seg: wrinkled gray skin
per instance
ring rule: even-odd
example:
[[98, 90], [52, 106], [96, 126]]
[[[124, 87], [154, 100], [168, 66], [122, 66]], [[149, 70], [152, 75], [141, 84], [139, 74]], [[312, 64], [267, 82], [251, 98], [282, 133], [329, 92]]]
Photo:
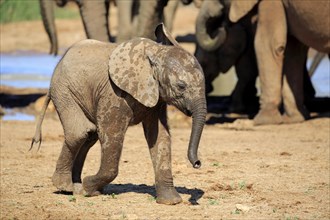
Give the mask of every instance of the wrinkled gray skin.
[[250, 13], [236, 24], [231, 23], [228, 17], [230, 5], [230, 1], [208, 0], [202, 3], [196, 22], [196, 35], [197, 43], [195, 55], [204, 70], [206, 85], [206, 93], [213, 91], [212, 81], [218, 76], [220, 72], [225, 73], [234, 65], [238, 80], [236, 85], [231, 95], [231, 104], [229, 108], [229, 112], [242, 113], [252, 113], [257, 111], [258, 107], [258, 102], [256, 96], [257, 91], [255, 85], [256, 80], [258, 73], [254, 48], [254, 38], [256, 26], [256, 11]]
[[[54, 185], [60, 190], [67, 191], [72, 191], [77, 194], [84, 192], [89, 196], [99, 195], [103, 187], [115, 179], [118, 173], [118, 165], [122, 149], [125, 133], [129, 125], [133, 125], [142, 122], [145, 136], [148, 144], [155, 173], [155, 184], [158, 203], [169, 204], [175, 204], [182, 201], [173, 184], [173, 178], [171, 168], [171, 142], [166, 113], [167, 104], [174, 105], [184, 113], [193, 117], [193, 125], [188, 150], [188, 158], [194, 167], [198, 168], [201, 164], [197, 157], [197, 150], [205, 121], [206, 109], [204, 78], [201, 67], [196, 59], [181, 47], [177, 43], [160, 24], [156, 31], [158, 39], [167, 42], [171, 42], [174, 46], [160, 45], [148, 39], [138, 38], [119, 44], [105, 43], [93, 40], [84, 40], [71, 47], [57, 66], [51, 81], [49, 93], [37, 125], [36, 133], [31, 144], [41, 141], [41, 125], [49, 99], [53, 101], [63, 126], [65, 139], [52, 180]], [[100, 140], [102, 152], [100, 169], [97, 174], [85, 177], [81, 182], [81, 172], [87, 153], [97, 140]]]
[[58, 43], [56, 29], [54, 20], [54, 7], [56, 2], [57, 6], [64, 7], [68, 1], [72, 1], [76, 2], [79, 7], [80, 12], [87, 38], [107, 42], [114, 42], [110, 34], [109, 26], [108, 21], [110, 0], [96, 0], [98, 1], [82, 0], [40, 0], [40, 6], [43, 23], [50, 41], [51, 45], [50, 54], [57, 55], [58, 51]]
[[[308, 46], [322, 52], [330, 54], [330, 31], [329, 33], [330, 22], [329, 18], [330, 5], [330, 1], [319, 1], [307, 0], [303, 1], [287, 0], [278, 1], [254, 0], [247, 1], [233, 0], [230, 9], [229, 17], [232, 22], [237, 22], [249, 13], [253, 8], [258, 8], [258, 21], [255, 40], [255, 48], [259, 72], [261, 89], [260, 102], [261, 106], [257, 116], [253, 119], [256, 125], [268, 124], [291, 123], [303, 122], [309, 115], [304, 105], [303, 84], [303, 69], [306, 61]], [[279, 107], [283, 101], [284, 107], [284, 116], [280, 115]]]

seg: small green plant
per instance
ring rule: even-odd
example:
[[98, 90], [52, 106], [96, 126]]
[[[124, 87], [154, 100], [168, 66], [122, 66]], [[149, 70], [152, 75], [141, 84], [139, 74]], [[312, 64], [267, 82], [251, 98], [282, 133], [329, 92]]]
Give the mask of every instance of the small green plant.
[[63, 202], [59, 201], [56, 201], [55, 205], [57, 206], [62, 205], [63, 205]]
[[222, 166], [222, 164], [218, 162], [213, 162], [212, 165], [213, 167], [217, 167], [218, 168]]
[[246, 184], [245, 181], [242, 181], [238, 183], [239, 189], [241, 189], [241, 190], [246, 188]]
[[150, 202], [156, 201], [156, 197], [152, 196], [149, 196], [148, 199]]
[[123, 211], [122, 214], [120, 218], [120, 219], [124, 219], [122, 220], [127, 219], [127, 216]]
[[85, 204], [88, 206], [93, 206], [94, 204], [94, 203], [89, 201]]
[[306, 189], [308, 190], [304, 190], [306, 191], [303, 193], [308, 194], [309, 194], [313, 192], [315, 189], [315, 187], [311, 187], [311, 186]]
[[116, 196], [116, 194], [115, 193], [111, 193], [111, 198], [113, 199], [117, 199]]
[[231, 211], [231, 214], [241, 214], [241, 211], [237, 209], [233, 210], [235, 211]]
[[219, 205], [219, 204], [218, 200], [214, 199], [209, 199], [208, 202], [209, 205]]
[[74, 195], [70, 195], [68, 198], [68, 201], [71, 202], [76, 202], [76, 197]]

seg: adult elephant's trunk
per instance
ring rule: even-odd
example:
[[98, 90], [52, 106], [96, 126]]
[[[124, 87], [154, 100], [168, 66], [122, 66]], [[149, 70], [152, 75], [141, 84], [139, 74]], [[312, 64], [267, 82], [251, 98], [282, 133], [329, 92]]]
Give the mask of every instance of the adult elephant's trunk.
[[198, 148], [205, 121], [207, 111], [206, 108], [206, 103], [205, 99], [199, 99], [201, 100], [194, 101], [192, 109], [192, 117], [193, 119], [192, 128], [189, 145], [188, 150], [188, 158], [194, 168], [199, 168], [201, 165], [201, 163], [197, 156]]
[[208, 28], [212, 28], [211, 20], [214, 20], [214, 23], [219, 23], [219, 19], [223, 14], [223, 6], [217, 1], [204, 1], [202, 5], [196, 21], [196, 38], [198, 43], [204, 50], [209, 51], [214, 51], [220, 47], [224, 42], [226, 38], [226, 31], [224, 27], [218, 28], [214, 28], [217, 30], [209, 30], [212, 34], [216, 34], [212, 38], [208, 32]]
[[42, 18], [43, 23], [48, 36], [51, 44], [50, 52], [48, 53], [52, 54], [57, 55], [58, 51], [58, 46], [57, 35], [55, 26], [54, 9], [54, 2], [50, 0], [40, 0], [40, 7]]

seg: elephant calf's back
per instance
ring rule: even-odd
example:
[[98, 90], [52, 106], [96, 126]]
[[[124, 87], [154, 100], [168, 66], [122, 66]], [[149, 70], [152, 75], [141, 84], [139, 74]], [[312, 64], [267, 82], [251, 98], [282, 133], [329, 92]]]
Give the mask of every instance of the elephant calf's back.
[[85, 40], [73, 45], [66, 53], [55, 69], [51, 82], [50, 93], [55, 105], [59, 103], [60, 105], [62, 99], [67, 99], [71, 97], [84, 109], [90, 113], [95, 106], [95, 102], [104, 86], [109, 83], [108, 68], [109, 56], [116, 44], [105, 43], [94, 40]]
[[65, 85], [76, 84], [77, 86], [80, 84], [84, 86], [88, 85], [88, 82], [93, 82], [93, 85], [99, 79], [104, 78], [108, 73], [108, 62], [111, 51], [115, 48], [116, 44], [104, 43], [99, 41], [93, 40], [84, 40], [75, 44], [70, 48], [68, 50], [56, 68], [53, 76], [52, 83], [59, 83]]

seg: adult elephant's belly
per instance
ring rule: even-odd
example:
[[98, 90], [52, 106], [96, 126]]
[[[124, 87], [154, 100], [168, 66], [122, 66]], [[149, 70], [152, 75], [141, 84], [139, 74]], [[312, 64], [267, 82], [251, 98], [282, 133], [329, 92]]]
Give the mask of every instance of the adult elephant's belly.
[[307, 46], [326, 53], [330, 53], [330, 17], [329, 13], [330, 9], [330, 1], [324, 1], [306, 0], [302, 1], [292, 0], [283, 0], [286, 10], [287, 18], [289, 29], [289, 33], [297, 38], [301, 42]]

